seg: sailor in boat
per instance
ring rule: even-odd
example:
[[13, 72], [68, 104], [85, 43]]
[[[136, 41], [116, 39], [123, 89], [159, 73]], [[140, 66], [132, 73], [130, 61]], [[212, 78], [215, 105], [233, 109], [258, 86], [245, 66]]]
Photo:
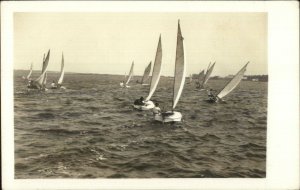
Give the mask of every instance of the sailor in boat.
[[29, 80], [27, 86], [27, 88], [31, 89], [35, 89], [42, 90], [42, 86], [41, 86], [36, 82], [32, 80]]
[[217, 102], [218, 101], [218, 97], [213, 94], [213, 90], [211, 89], [210, 88], [207, 92], [208, 94], [209, 100], [213, 102]]
[[54, 80], [51, 84], [51, 89], [57, 89], [58, 87], [55, 82]]
[[160, 115], [161, 114], [161, 110], [159, 106], [159, 103], [155, 103], [155, 106], [152, 110], [153, 114], [156, 115], [156, 114]]
[[120, 81], [120, 86], [123, 87], [124, 87], [124, 81], [122, 81], [121, 83]]
[[142, 97], [139, 98], [141, 99], [136, 99], [134, 103], [134, 105], [144, 105], [145, 103], [144, 98]]

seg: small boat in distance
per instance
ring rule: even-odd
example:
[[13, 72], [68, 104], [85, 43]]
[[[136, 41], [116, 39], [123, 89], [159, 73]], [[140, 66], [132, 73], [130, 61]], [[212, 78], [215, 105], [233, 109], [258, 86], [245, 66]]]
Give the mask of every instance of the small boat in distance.
[[183, 39], [180, 26], [180, 22], [178, 19], [177, 45], [176, 48], [175, 70], [174, 75], [173, 92], [172, 111], [168, 111], [160, 113], [154, 115], [154, 119], [161, 122], [165, 123], [166, 122], [170, 122], [181, 121], [182, 117], [182, 113], [174, 111], [175, 108], [177, 104], [182, 93], [185, 82], [185, 74], [186, 70], [185, 67], [186, 65], [184, 53], [184, 48]]
[[133, 76], [134, 62], [132, 62], [128, 77], [124, 85], [124, 81], [123, 80], [120, 84], [120, 86], [124, 88], [124, 87], [129, 88], [130, 86], [128, 84], [132, 78]]
[[25, 80], [26, 78], [27, 81], [31, 80], [30, 76], [31, 76], [33, 69], [33, 64], [31, 63], [29, 74], [25, 77], [26, 76], [21, 77]]
[[153, 108], [154, 108], [154, 103], [150, 100], [152, 96], [155, 91], [157, 86], [160, 79], [161, 72], [162, 54], [161, 40], [161, 36], [160, 35], [155, 58], [152, 75], [151, 79], [149, 92], [148, 97], [144, 100], [146, 101], [140, 100], [136, 100], [133, 105], [134, 108], [141, 110], [149, 110]]
[[199, 80], [199, 86], [197, 88], [201, 89], [199, 90], [205, 89], [205, 86], [208, 81], [210, 77], [216, 62], [215, 61], [211, 67], [210, 64], [212, 63], [210, 63], [203, 79], [201, 83]]
[[203, 69], [199, 74], [198, 77], [198, 81], [196, 82], [197, 86], [197, 88], [200, 88], [200, 86], [202, 82], [203, 81], [205, 76], [204, 71]]
[[148, 82], [150, 77], [148, 76], [150, 75], [152, 62], [150, 60], [150, 62], [145, 69], [144, 72], [141, 82], [137, 82], [140, 83], [144, 86], [150, 85], [146, 82]]
[[225, 101], [221, 99], [226, 96], [237, 87], [240, 82], [241, 81], [246, 70], [246, 68], [249, 63], [248, 61], [245, 66], [229, 81], [219, 93], [215, 96], [211, 94], [209, 94], [210, 99], [207, 101], [214, 103], [214, 102]]
[[62, 86], [64, 75], [64, 56], [62, 52], [61, 68], [60, 74], [57, 84], [53, 83], [51, 85], [51, 89], [66, 89], [64, 88], [66, 87]]

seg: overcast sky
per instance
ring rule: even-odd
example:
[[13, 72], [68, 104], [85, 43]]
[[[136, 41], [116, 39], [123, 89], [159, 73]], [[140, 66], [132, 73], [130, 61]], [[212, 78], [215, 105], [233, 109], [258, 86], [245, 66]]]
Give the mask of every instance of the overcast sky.
[[162, 75], [173, 76], [174, 71], [177, 25], [177, 20], [180, 19], [182, 33], [184, 40], [187, 69], [187, 74], [198, 73], [203, 69], [207, 68], [209, 62], [217, 61], [212, 75], [224, 76], [235, 73], [245, 65], [247, 61], [251, 61], [245, 74], [267, 74], [267, 13], [261, 13], [14, 13], [14, 69], [29, 69], [30, 63], [34, 63], [34, 70], [41, 70], [43, 54], [51, 49], [50, 61], [48, 71], [59, 71], [62, 51], [64, 55], [66, 72], [117, 74], [124, 74], [129, 72], [131, 62], [135, 62], [134, 74], [141, 75], [149, 62], [154, 60], [159, 36], [161, 33], [163, 54], [162, 63]]

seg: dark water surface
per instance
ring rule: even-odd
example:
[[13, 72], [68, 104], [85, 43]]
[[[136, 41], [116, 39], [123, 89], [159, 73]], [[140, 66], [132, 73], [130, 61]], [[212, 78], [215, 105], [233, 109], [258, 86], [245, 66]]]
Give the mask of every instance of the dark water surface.
[[[183, 114], [184, 122], [175, 124], [164, 125], [153, 121], [152, 112], [143, 112], [134, 110], [131, 105], [136, 98], [147, 95], [149, 87], [132, 83], [130, 89], [122, 89], [118, 86], [122, 76], [87, 74], [66, 74], [64, 84], [67, 90], [51, 90], [41, 93], [34, 91], [27, 91], [25, 82], [20, 78], [28, 72], [15, 71], [14, 80], [15, 178], [172, 178], [249, 177], [266, 177], [266, 171], [267, 83], [243, 81], [226, 99], [226, 103], [211, 104], [206, 102], [207, 96], [205, 91], [200, 92], [195, 90], [195, 84], [186, 84], [182, 96], [175, 110]], [[161, 108], [170, 109], [172, 93], [172, 78], [162, 78], [152, 99], [161, 103]], [[222, 88], [227, 81], [221, 80], [210, 80], [208, 85], [217, 90]], [[48, 73], [49, 82], [58, 77], [58, 73]], [[33, 72], [33, 78], [37, 76], [39, 72]]]

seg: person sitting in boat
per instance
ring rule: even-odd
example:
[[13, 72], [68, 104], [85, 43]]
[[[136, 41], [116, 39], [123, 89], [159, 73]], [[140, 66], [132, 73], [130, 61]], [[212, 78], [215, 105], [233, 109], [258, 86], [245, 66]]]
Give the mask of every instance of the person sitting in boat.
[[152, 111], [154, 115], [159, 114], [161, 114], [161, 110], [159, 106], [159, 103], [155, 103], [155, 106], [152, 110]]
[[134, 103], [136, 105], [144, 105], [145, 103], [144, 98], [142, 97], [139, 98], [141, 99], [136, 99]]
[[58, 88], [58, 87], [55, 82], [54, 80], [51, 84], [51, 88], [54, 89]]
[[208, 96], [211, 101], [217, 101], [217, 97], [213, 94], [213, 90], [211, 89], [209, 89], [208, 92]]
[[120, 84], [121, 87], [124, 87], [124, 82], [123, 80]]
[[39, 84], [34, 81], [30, 80], [29, 79], [27, 86], [27, 88], [32, 89], [36, 89], [41, 90], [42, 88]]

